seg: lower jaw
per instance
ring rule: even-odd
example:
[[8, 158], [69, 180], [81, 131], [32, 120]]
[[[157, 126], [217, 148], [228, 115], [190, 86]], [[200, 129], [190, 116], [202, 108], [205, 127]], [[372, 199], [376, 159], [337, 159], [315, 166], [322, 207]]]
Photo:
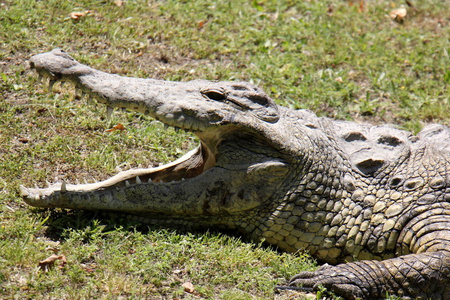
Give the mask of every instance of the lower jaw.
[[46, 188], [21, 188], [22, 196], [40, 199], [38, 198], [49, 196], [55, 192], [93, 192], [99, 190], [119, 189], [123, 187], [128, 187], [133, 185], [146, 183], [149, 184], [170, 184], [187, 180], [195, 177], [214, 166], [215, 161], [214, 157], [208, 148], [202, 142], [201, 144], [178, 159], [165, 165], [153, 168], [132, 169], [123, 171], [108, 179], [99, 182], [80, 184], [69, 184], [64, 182], [60, 183], [51, 184]]

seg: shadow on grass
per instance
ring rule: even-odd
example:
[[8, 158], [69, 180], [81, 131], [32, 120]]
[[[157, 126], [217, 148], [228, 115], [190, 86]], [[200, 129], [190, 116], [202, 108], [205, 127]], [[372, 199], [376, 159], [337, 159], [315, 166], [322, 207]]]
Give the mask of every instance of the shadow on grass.
[[92, 211], [84, 210], [52, 209], [37, 209], [33, 212], [37, 214], [42, 214], [45, 219], [44, 225], [46, 226], [44, 233], [50, 239], [63, 242], [67, 239], [67, 230], [78, 230], [86, 232], [86, 242], [90, 240], [89, 232], [95, 233], [100, 230], [103, 233], [115, 231], [122, 231], [133, 232], [138, 231], [141, 233], [146, 234], [152, 231], [164, 230], [168, 230], [181, 235], [190, 234], [199, 237], [205, 234], [224, 236], [228, 236], [246, 243], [250, 243], [255, 247], [261, 247], [282, 253], [283, 251], [273, 246], [263, 243], [258, 243], [244, 236], [237, 230], [223, 228], [207, 227], [191, 227], [171, 225], [151, 225], [133, 220], [131, 215], [115, 212]]

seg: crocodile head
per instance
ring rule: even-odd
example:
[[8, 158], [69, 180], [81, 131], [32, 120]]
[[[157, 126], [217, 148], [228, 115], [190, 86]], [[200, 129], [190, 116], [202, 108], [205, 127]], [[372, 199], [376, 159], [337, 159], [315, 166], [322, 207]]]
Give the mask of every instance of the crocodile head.
[[169, 214], [181, 220], [193, 219], [197, 222], [203, 216], [208, 216], [207, 220], [212, 223], [231, 222], [253, 215], [249, 210], [254, 210], [271, 200], [282, 184], [289, 171], [288, 155], [283, 156], [283, 149], [289, 136], [285, 130], [280, 130], [283, 122], [281, 108], [257, 86], [243, 82], [214, 82], [201, 80], [180, 82], [124, 77], [99, 71], [78, 62], [61, 50], [57, 49], [50, 52], [33, 56], [30, 60], [30, 66], [38, 72], [39, 76], [48, 78], [51, 87], [56, 81], [71, 81], [86, 94], [107, 106], [109, 114], [114, 108], [122, 108], [140, 112], [150, 116], [170, 126], [192, 132], [200, 138], [200, 146], [175, 161], [159, 167], [146, 169], [134, 169], [122, 172], [105, 181], [88, 184], [57, 183], [41, 189], [21, 187], [21, 193], [28, 204], [39, 207], [58, 207], [76, 209], [111, 210], [146, 216], [152, 219], [166, 218]]

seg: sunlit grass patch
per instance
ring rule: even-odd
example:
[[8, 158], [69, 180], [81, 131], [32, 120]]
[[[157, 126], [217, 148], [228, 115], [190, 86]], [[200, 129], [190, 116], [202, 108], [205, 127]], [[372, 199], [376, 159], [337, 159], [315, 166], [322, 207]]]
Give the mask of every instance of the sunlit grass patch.
[[[414, 1], [414, 8], [408, 6], [405, 20], [401, 24], [388, 17], [397, 4], [391, 1], [364, 1], [364, 7], [345, 1], [123, 1], [122, 6], [116, 1], [25, 1], [0, 1], [0, 297], [77, 299], [84, 298], [172, 298], [265, 299], [290, 295], [274, 295], [274, 287], [301, 270], [314, 268], [314, 263], [305, 253], [285, 254], [264, 246], [216, 232], [187, 233], [161, 228], [142, 229], [125, 221], [110, 220], [88, 212], [43, 211], [29, 208], [19, 197], [19, 184], [45, 186], [45, 181], [65, 180], [69, 182], [104, 179], [121, 169], [169, 162], [197, 144], [193, 135], [167, 130], [158, 122], [132, 112], [116, 112], [110, 122], [105, 120], [105, 108], [75, 96], [72, 87], [56, 85], [51, 93], [28, 69], [26, 61], [31, 55], [61, 47], [81, 62], [98, 69], [123, 75], [185, 81], [195, 79], [250, 81], [260, 86], [281, 105], [312, 110], [321, 116], [377, 123], [392, 123], [417, 133], [426, 123], [450, 124], [449, 71], [450, 33], [446, 1]], [[67, 266], [39, 272], [38, 262], [51, 255], [54, 247], [68, 258]], [[191, 282], [198, 294], [187, 293], [182, 285]], [[124, 124], [125, 131], [105, 131], [118, 123]], [[77, 19], [70, 17], [73, 12], [86, 13]], [[61, 223], [50, 221], [57, 215]]]

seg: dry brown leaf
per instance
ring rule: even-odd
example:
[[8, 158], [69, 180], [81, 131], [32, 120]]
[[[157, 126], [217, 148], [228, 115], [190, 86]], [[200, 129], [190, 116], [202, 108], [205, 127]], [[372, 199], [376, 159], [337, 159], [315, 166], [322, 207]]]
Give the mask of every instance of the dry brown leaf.
[[354, 0], [350, 0], [349, 3], [350, 6], [353, 6], [355, 2], [358, 2], [358, 13], [362, 13], [364, 10], [364, 0], [357, 0], [359, 1]]
[[327, 15], [329, 16], [333, 16], [333, 13], [334, 9], [332, 5], [333, 4], [329, 4], [327, 8]]
[[200, 21], [199, 21], [197, 25], [199, 29], [202, 29], [204, 26], [206, 22], [207, 21], [202, 20]]
[[361, 13], [364, 11], [364, 1], [360, 1], [359, 5], [358, 12]]
[[20, 137], [22, 138], [18, 138], [18, 141], [24, 144], [28, 143], [29, 141], [30, 140], [24, 137]]
[[87, 10], [84, 12], [74, 12], [70, 13], [70, 18], [74, 20], [78, 20], [83, 17], [84, 17], [93, 11]]
[[85, 270], [88, 273], [94, 273], [95, 271], [95, 267], [84, 265], [86, 264], [80, 264], [81, 268]]
[[61, 255], [53, 254], [52, 255], [41, 261], [40, 261], [38, 265], [41, 270], [45, 272], [49, 271], [54, 265], [55, 261], [60, 260], [61, 260], [61, 262], [58, 267], [61, 268], [63, 268], [67, 262], [65, 255]]
[[189, 293], [194, 294], [196, 293], [194, 285], [190, 282], [186, 282], [182, 284], [182, 288], [183, 287], [185, 292]]
[[60, 254], [60, 258], [61, 262], [59, 266], [58, 267], [62, 269], [67, 263], [67, 259], [65, 255], [63, 253], [61, 256]]
[[406, 8], [398, 8], [400, 9], [395, 9], [390, 12], [389, 15], [393, 20], [399, 23], [402, 23], [407, 14], [407, 12]]
[[122, 131], [126, 130], [124, 126], [120, 123], [118, 123], [118, 124], [109, 129], [106, 130], [106, 132], [110, 132], [117, 131], [117, 130]]
[[120, 0], [115, 0], [114, 2], [116, 6], [120, 7], [124, 5], [124, 1]]
[[405, 0], [406, 4], [410, 7], [414, 8], [416, 7], [412, 4], [413, 3], [407, 0]]
[[71, 13], [70, 14], [70, 18], [76, 20], [80, 19], [80, 18], [85, 16], [85, 13], [81, 12], [73, 12]]

